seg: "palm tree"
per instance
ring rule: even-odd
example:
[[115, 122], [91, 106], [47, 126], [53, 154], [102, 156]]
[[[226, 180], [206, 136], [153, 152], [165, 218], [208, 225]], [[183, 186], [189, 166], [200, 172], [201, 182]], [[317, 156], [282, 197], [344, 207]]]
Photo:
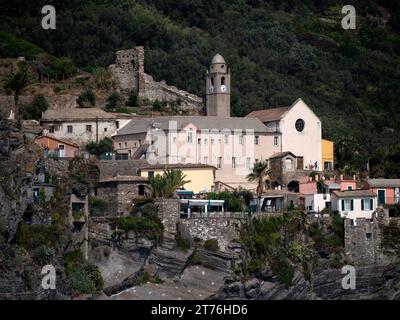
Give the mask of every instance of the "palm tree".
[[15, 73], [11, 73], [6, 79], [4, 85], [3, 84], [4, 89], [12, 91], [14, 95], [15, 110], [15, 116], [18, 120], [20, 117], [18, 107], [18, 103], [19, 97], [26, 87], [30, 84], [32, 79], [30, 73], [26, 64], [20, 64], [18, 71]]
[[178, 189], [183, 187], [186, 183], [190, 182], [190, 180], [185, 180], [186, 176], [187, 175], [183, 174], [181, 170], [166, 170], [165, 172], [164, 170], [165, 186], [163, 192], [164, 190], [164, 197], [169, 198], [173, 197], [175, 193]]
[[165, 170], [163, 176], [157, 174], [157, 175], [149, 179], [152, 191], [152, 197], [160, 197], [160, 196], [168, 198], [172, 198], [175, 194], [176, 190], [182, 187], [191, 180], [185, 180], [186, 176], [182, 171], [178, 170]]
[[260, 202], [262, 194], [263, 191], [266, 184], [265, 182], [265, 178], [270, 175], [271, 171], [271, 169], [269, 169], [268, 161], [266, 160], [264, 161], [256, 161], [253, 167], [253, 171], [249, 174], [246, 176], [247, 180], [251, 182], [257, 182], [257, 187], [256, 192], [258, 199], [257, 211], [260, 211]]

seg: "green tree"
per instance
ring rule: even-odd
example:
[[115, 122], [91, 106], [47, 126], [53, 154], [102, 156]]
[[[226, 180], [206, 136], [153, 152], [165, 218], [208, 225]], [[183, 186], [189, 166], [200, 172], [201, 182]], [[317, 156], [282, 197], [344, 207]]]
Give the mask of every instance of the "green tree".
[[27, 88], [32, 81], [32, 77], [30, 72], [26, 63], [20, 63], [17, 73], [11, 73], [6, 79], [4, 84], [4, 88], [8, 91], [12, 91], [14, 96], [15, 111], [15, 115], [16, 119], [20, 119], [22, 117], [19, 113], [19, 106], [18, 108], [19, 97], [23, 91]]
[[96, 97], [92, 91], [90, 90], [86, 90], [80, 94], [77, 100], [78, 105], [81, 107], [95, 106], [96, 101]]
[[113, 110], [115, 109], [121, 104], [122, 98], [118, 93], [114, 92], [107, 98], [106, 107], [106, 109], [109, 110]]
[[46, 111], [47, 110], [49, 106], [47, 101], [45, 97], [41, 94], [37, 95], [36, 95], [33, 102], [24, 108], [22, 114], [22, 118], [25, 120], [31, 120], [29, 119], [37, 120], [41, 119], [42, 113]]
[[91, 142], [87, 144], [85, 149], [91, 154], [95, 155], [99, 157], [101, 155], [106, 153], [110, 153], [114, 151], [113, 146], [113, 142], [111, 138], [107, 137], [105, 137], [98, 142], [100, 143], [92, 142]]

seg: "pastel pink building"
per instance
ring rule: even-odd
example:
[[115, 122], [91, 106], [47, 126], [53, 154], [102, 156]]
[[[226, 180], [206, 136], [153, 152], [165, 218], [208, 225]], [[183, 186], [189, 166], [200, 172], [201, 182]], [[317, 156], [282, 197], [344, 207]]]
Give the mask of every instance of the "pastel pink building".
[[400, 179], [386, 179], [381, 178], [377, 179], [368, 179], [364, 185], [365, 189], [371, 189], [378, 197], [378, 204], [385, 205], [394, 205], [400, 203]]

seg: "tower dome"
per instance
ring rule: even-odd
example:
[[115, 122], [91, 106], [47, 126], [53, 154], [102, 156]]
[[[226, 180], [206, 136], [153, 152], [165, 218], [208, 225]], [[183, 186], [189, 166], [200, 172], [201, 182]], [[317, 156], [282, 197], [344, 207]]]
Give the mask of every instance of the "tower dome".
[[225, 61], [223, 57], [219, 53], [215, 55], [212, 60], [212, 64], [216, 64], [225, 63]]

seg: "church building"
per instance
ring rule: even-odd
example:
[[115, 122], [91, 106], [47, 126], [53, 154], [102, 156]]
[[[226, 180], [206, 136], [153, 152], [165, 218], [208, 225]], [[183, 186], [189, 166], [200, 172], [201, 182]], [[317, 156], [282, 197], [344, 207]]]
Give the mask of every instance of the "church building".
[[206, 75], [206, 116], [165, 116], [142, 119], [132, 119], [113, 135], [114, 147], [117, 153], [127, 154], [130, 159], [146, 159], [151, 164], [177, 165], [198, 164], [208, 165], [216, 167], [215, 178], [215, 184], [235, 188], [241, 187], [254, 191], [257, 184], [248, 182], [246, 177], [252, 170], [255, 160], [267, 160], [271, 157], [288, 151], [296, 157], [296, 169], [305, 170], [320, 170], [321, 164], [321, 122], [311, 109], [299, 98], [291, 107], [254, 111], [246, 117], [231, 117], [230, 110], [231, 80], [231, 72], [223, 57], [219, 53], [213, 57]]

